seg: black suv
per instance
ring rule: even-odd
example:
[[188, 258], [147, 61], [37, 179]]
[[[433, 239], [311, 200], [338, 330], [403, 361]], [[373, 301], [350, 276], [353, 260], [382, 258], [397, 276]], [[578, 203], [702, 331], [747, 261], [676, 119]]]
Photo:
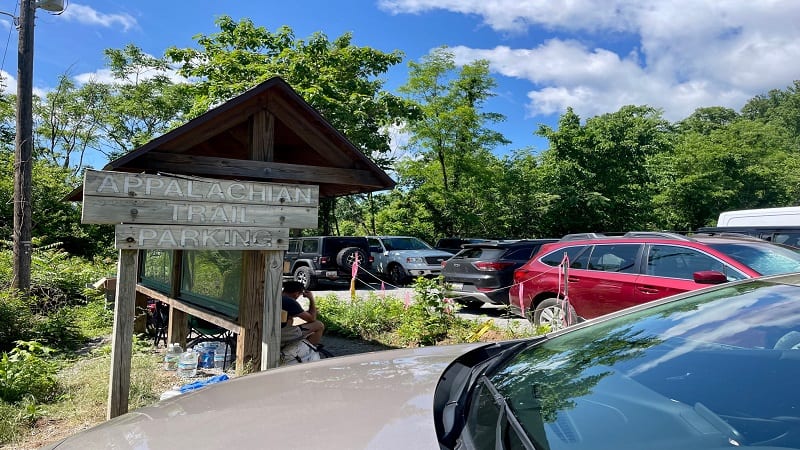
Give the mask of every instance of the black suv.
[[443, 238], [438, 240], [434, 246], [434, 248], [445, 251], [455, 254], [462, 250], [464, 244], [480, 243], [488, 241], [488, 239], [472, 238]]
[[450, 293], [457, 302], [469, 307], [481, 307], [484, 303], [499, 304], [508, 304], [508, 291], [513, 282], [514, 271], [528, 261], [546, 243], [556, 242], [558, 239], [526, 239], [524, 240], [513, 240], [491, 241], [463, 245], [463, 249], [444, 263], [442, 272], [445, 283], [449, 285]]
[[350, 280], [353, 266], [357, 258], [359, 262], [359, 270], [371, 270], [371, 258], [366, 237], [344, 236], [313, 236], [307, 237], [289, 238], [289, 250], [285, 253], [283, 273], [304, 285], [308, 289], [313, 289], [319, 280]]

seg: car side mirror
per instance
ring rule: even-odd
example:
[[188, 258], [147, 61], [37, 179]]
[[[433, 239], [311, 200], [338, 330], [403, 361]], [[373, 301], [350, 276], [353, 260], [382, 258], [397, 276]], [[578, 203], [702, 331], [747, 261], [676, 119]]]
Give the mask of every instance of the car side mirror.
[[701, 284], [718, 284], [725, 283], [728, 281], [726, 276], [722, 273], [717, 271], [699, 271], [693, 273], [693, 278], [696, 283]]

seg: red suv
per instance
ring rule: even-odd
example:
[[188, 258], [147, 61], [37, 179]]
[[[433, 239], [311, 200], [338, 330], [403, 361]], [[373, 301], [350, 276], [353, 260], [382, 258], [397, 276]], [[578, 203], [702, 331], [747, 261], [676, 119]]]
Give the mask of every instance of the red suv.
[[[566, 236], [556, 243], [545, 245], [533, 258], [514, 272], [514, 284], [508, 293], [512, 311], [531, 320], [535, 326], [548, 325], [554, 330], [582, 319], [587, 319], [671, 295], [729, 281], [782, 273], [800, 272], [800, 253], [756, 238], [707, 234], [684, 235], [658, 232], [631, 232], [621, 236], [608, 236], [592, 233]], [[568, 261], [568, 269], [561, 265], [562, 261]]]

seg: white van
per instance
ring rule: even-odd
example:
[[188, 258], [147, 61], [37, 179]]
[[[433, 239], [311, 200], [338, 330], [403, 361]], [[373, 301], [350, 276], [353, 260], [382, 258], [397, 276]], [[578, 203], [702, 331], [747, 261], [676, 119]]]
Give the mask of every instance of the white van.
[[724, 212], [719, 215], [717, 227], [758, 226], [793, 226], [800, 227], [800, 206], [795, 206], [791, 207], [769, 208], [731, 211]]

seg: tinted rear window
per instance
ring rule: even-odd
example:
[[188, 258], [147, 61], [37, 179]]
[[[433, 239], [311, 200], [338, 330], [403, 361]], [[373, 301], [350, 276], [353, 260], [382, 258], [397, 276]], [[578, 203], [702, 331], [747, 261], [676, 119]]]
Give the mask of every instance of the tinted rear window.
[[471, 248], [465, 249], [458, 253], [454, 258], [473, 259], [490, 259], [494, 260], [499, 259], [502, 254], [505, 253], [506, 249], [494, 248], [485, 248], [480, 247], [476, 248]]
[[800, 272], [800, 254], [794, 251], [781, 247], [767, 244], [749, 243], [713, 243], [708, 246], [726, 254], [737, 261], [748, 266], [762, 275], [771, 275], [785, 273]]

